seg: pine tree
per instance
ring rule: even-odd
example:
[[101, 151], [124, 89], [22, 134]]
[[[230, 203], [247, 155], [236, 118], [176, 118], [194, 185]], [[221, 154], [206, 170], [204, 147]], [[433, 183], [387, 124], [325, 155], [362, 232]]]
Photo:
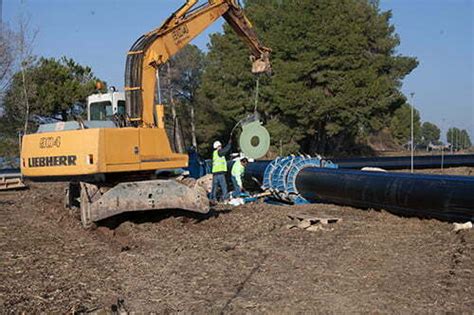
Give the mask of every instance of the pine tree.
[[[85, 106], [86, 102], [86, 98], [96, 90], [95, 84], [98, 79], [94, 75], [91, 68], [77, 64], [74, 60], [63, 57], [62, 59], [46, 58], [41, 58], [38, 60], [29, 62], [27, 67], [24, 72], [25, 77], [25, 81], [22, 80], [22, 71], [18, 72], [14, 75], [5, 95], [4, 104], [5, 115], [0, 123], [5, 126], [9, 134], [14, 134], [21, 129], [27, 115], [29, 122], [33, 115], [53, 117], [66, 121], [74, 106], [79, 105]], [[25, 109], [24, 82], [27, 87], [29, 110]]]
[[424, 122], [421, 127], [421, 132], [422, 140], [424, 145], [428, 145], [431, 143], [435, 145], [439, 144], [440, 140], [441, 131], [435, 124], [428, 122]]
[[[393, 116], [390, 123], [390, 129], [393, 136], [399, 145], [408, 145], [411, 140], [411, 109], [409, 104], [404, 104], [394, 112]], [[420, 119], [420, 115], [419, 111], [415, 109], [413, 115], [413, 125], [414, 141], [415, 145], [419, 144], [422, 140], [422, 136]]]
[[[380, 12], [376, 2], [365, 0], [312, 0], [290, 1], [268, 0], [248, 0], [246, 4], [246, 10], [264, 44], [273, 49], [272, 59], [274, 74], [271, 78], [260, 77], [260, 98], [258, 110], [263, 114], [272, 137], [272, 145], [277, 146], [282, 142], [284, 153], [296, 152], [323, 153], [352, 150], [358, 142], [362, 142], [371, 132], [380, 130], [390, 122], [392, 114], [405, 103], [406, 99], [400, 91], [401, 80], [417, 66], [417, 59], [396, 55], [395, 50], [399, 43], [394, 27], [390, 24], [391, 12]], [[211, 36], [208, 64], [204, 72], [201, 88], [198, 92], [199, 106], [199, 137], [208, 145], [215, 139], [225, 139], [236, 122], [248, 113], [253, 111], [255, 78], [250, 72], [250, 63], [248, 59], [248, 50], [227, 25], [223, 33]]]
[[450, 143], [454, 151], [455, 150], [456, 151], [469, 148], [473, 145], [472, 144], [468, 133], [467, 130], [462, 130], [456, 127], [453, 127], [448, 129], [446, 136], [448, 143]]
[[[191, 145], [197, 148], [195, 111], [196, 99], [196, 91], [201, 82], [201, 78], [205, 62], [205, 55], [196, 45], [188, 45], [180, 51], [165, 65], [160, 73], [162, 78], [161, 87], [163, 92], [163, 99], [168, 108], [174, 103], [176, 110], [176, 119], [173, 119], [168, 125], [175, 127], [170, 139], [172, 139], [178, 134], [182, 132], [184, 137], [183, 142], [187, 145]], [[168, 63], [170, 67], [170, 71], [168, 74]], [[179, 122], [180, 128], [176, 129]]]

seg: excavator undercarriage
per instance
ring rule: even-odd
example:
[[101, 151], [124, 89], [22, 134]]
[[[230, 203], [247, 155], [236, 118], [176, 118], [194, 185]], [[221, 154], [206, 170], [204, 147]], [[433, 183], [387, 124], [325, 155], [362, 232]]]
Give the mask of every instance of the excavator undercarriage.
[[190, 180], [184, 181], [171, 179], [167, 180], [157, 180], [122, 182], [114, 185], [80, 182], [71, 182], [66, 192], [66, 198], [65, 202], [67, 208], [80, 208], [81, 222], [85, 228], [89, 228], [96, 222], [122, 213], [149, 210], [180, 209], [204, 214], [209, 211], [209, 202], [207, 196], [207, 191], [195, 181]]

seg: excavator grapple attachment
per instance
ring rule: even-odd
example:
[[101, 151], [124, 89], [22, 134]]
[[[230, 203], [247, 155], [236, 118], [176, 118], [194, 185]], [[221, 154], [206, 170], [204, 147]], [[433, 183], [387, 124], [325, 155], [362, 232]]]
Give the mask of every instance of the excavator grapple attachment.
[[186, 185], [175, 180], [151, 180], [149, 181], [127, 182], [121, 183], [109, 189], [84, 182], [80, 183], [80, 201], [81, 219], [83, 226], [87, 228], [95, 222], [121, 213], [137, 211], [168, 209], [179, 209], [206, 214], [209, 210], [209, 201], [205, 189], [198, 185]]
[[252, 67], [252, 73], [255, 74], [260, 74], [265, 73], [271, 75], [272, 73], [272, 69], [270, 61], [269, 52], [266, 52], [262, 54], [260, 58], [251, 57]]

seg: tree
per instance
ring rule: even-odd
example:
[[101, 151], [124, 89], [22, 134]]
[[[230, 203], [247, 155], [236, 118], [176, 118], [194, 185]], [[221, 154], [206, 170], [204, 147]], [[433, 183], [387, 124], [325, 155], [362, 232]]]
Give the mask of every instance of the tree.
[[463, 150], [461, 149], [466, 149], [472, 146], [472, 144], [468, 133], [467, 130], [461, 130], [457, 127], [453, 127], [448, 129], [446, 136], [448, 143], [450, 143], [454, 151]]
[[460, 138], [460, 144], [462, 149], [467, 149], [471, 147], [472, 145], [470, 137], [468, 131], [464, 129], [461, 131]]
[[195, 107], [196, 101], [196, 91], [201, 82], [201, 77], [205, 63], [205, 55], [196, 45], [188, 45], [169, 60], [169, 71], [163, 71], [163, 88], [171, 92], [166, 95], [165, 100], [171, 108], [175, 107], [176, 115], [172, 117], [174, 129], [173, 134], [180, 134], [181, 131], [177, 117], [181, 117], [184, 124], [182, 123], [185, 138], [191, 138], [191, 142], [192, 146], [197, 147]]
[[454, 150], [457, 150], [458, 140], [457, 140], [460, 134], [460, 130], [459, 129], [455, 127], [452, 127], [448, 129], [446, 136], [447, 142], [452, 146], [450, 147]]
[[[95, 91], [95, 84], [98, 79], [94, 76], [90, 67], [78, 65], [74, 60], [63, 57], [58, 60], [51, 58], [42, 58], [25, 63], [25, 68], [14, 75], [11, 84], [7, 90], [4, 101], [5, 115], [5, 119], [8, 123], [10, 132], [15, 132], [19, 130], [23, 122], [23, 117], [28, 116], [28, 120], [31, 125], [31, 117], [35, 115], [52, 117], [63, 121], [67, 120], [73, 106], [86, 104], [86, 97]], [[26, 91], [29, 108], [25, 108], [23, 100], [25, 91]]]
[[[273, 147], [283, 144], [283, 153], [297, 152], [318, 153], [349, 151], [359, 142], [363, 142], [369, 133], [380, 130], [390, 122], [390, 116], [407, 101], [400, 91], [401, 80], [417, 66], [416, 59], [394, 54], [400, 40], [390, 22], [391, 12], [381, 12], [376, 2], [365, 0], [312, 0], [292, 1], [270, 0], [248, 0], [245, 8], [264, 44], [273, 49], [272, 58], [274, 73], [272, 78], [260, 77], [260, 98], [258, 110], [262, 113], [272, 137]], [[237, 121], [253, 111], [255, 84], [256, 78], [251, 74], [247, 49], [229, 27], [225, 25], [223, 34], [212, 34], [207, 64], [198, 94], [199, 118], [199, 137], [208, 145], [213, 139], [226, 138]]]
[[15, 70], [19, 69], [22, 70], [27, 62], [31, 60], [33, 43], [39, 30], [33, 29], [30, 25], [30, 15], [24, 12], [21, 12], [16, 23], [15, 31], [7, 25], [0, 22], [0, 105], [6, 90], [10, 83]]
[[[392, 135], [397, 141], [399, 145], [405, 145], [411, 142], [411, 107], [409, 104], [405, 104], [396, 110], [390, 123], [390, 128]], [[419, 111], [415, 109], [413, 113], [414, 129], [414, 139], [415, 145], [421, 142], [422, 140], [421, 130], [420, 115]]]
[[34, 41], [38, 31], [30, 27], [30, 16], [22, 10], [18, 18], [16, 30], [15, 32], [7, 25], [0, 23], [0, 136], [0, 156], [16, 161], [19, 153], [19, 140], [17, 132], [19, 128], [15, 128], [11, 120], [5, 117], [4, 97], [12, 81], [13, 74], [19, 69], [20, 84], [18, 90], [20, 94], [16, 95], [19, 104], [25, 109], [23, 117], [15, 116], [16, 120], [24, 125], [24, 131], [27, 127], [29, 108], [28, 96], [31, 91], [29, 91], [26, 83], [27, 79], [25, 71], [29, 61], [33, 60], [32, 55], [32, 49]]
[[172, 81], [172, 77], [171, 62], [166, 63], [167, 69], [166, 75], [168, 88], [168, 99], [169, 107], [171, 111], [172, 125], [172, 138], [174, 143], [175, 149], [178, 153], [184, 153], [184, 141], [181, 128], [180, 127], [180, 122], [177, 115], [175, 98], [174, 96], [175, 92], [173, 88]]
[[421, 134], [422, 142], [425, 146], [431, 143], [435, 145], [439, 144], [440, 140], [441, 131], [435, 124], [428, 122], [424, 122], [421, 127]]
[[34, 40], [36, 36], [36, 32], [34, 33], [30, 33], [30, 29], [29, 22], [31, 17], [23, 15], [20, 17], [19, 24], [18, 49], [20, 68], [20, 73], [22, 84], [22, 93], [25, 111], [24, 118], [24, 128], [23, 133], [26, 134], [28, 130], [28, 127], [30, 114], [29, 91], [27, 83], [27, 79], [26, 69], [28, 66], [30, 61], [34, 60], [32, 53], [32, 49]]
[[17, 34], [12, 31], [7, 25], [2, 24], [0, 27], [0, 90], [3, 94], [9, 82], [12, 72], [14, 68], [16, 59], [15, 57], [17, 38]]

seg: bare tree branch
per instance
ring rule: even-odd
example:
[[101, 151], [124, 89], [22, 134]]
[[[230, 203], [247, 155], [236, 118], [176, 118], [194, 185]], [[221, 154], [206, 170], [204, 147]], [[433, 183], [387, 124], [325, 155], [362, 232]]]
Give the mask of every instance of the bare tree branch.
[[1, 29], [0, 30], [0, 89], [1, 87], [0, 93], [3, 95], [10, 81], [11, 77], [13, 73], [14, 67], [16, 61], [16, 57], [17, 34], [12, 31], [7, 25], [0, 25]]
[[25, 108], [24, 129], [24, 134], [27, 134], [30, 117], [30, 107], [28, 93], [28, 88], [26, 75], [26, 71], [29, 62], [32, 58], [33, 44], [35, 40], [38, 33], [37, 29], [33, 30], [30, 24], [31, 18], [29, 14], [24, 11], [20, 15], [18, 19], [19, 32], [18, 37], [18, 47], [20, 62], [20, 69], [22, 78], [23, 90], [23, 100]]

